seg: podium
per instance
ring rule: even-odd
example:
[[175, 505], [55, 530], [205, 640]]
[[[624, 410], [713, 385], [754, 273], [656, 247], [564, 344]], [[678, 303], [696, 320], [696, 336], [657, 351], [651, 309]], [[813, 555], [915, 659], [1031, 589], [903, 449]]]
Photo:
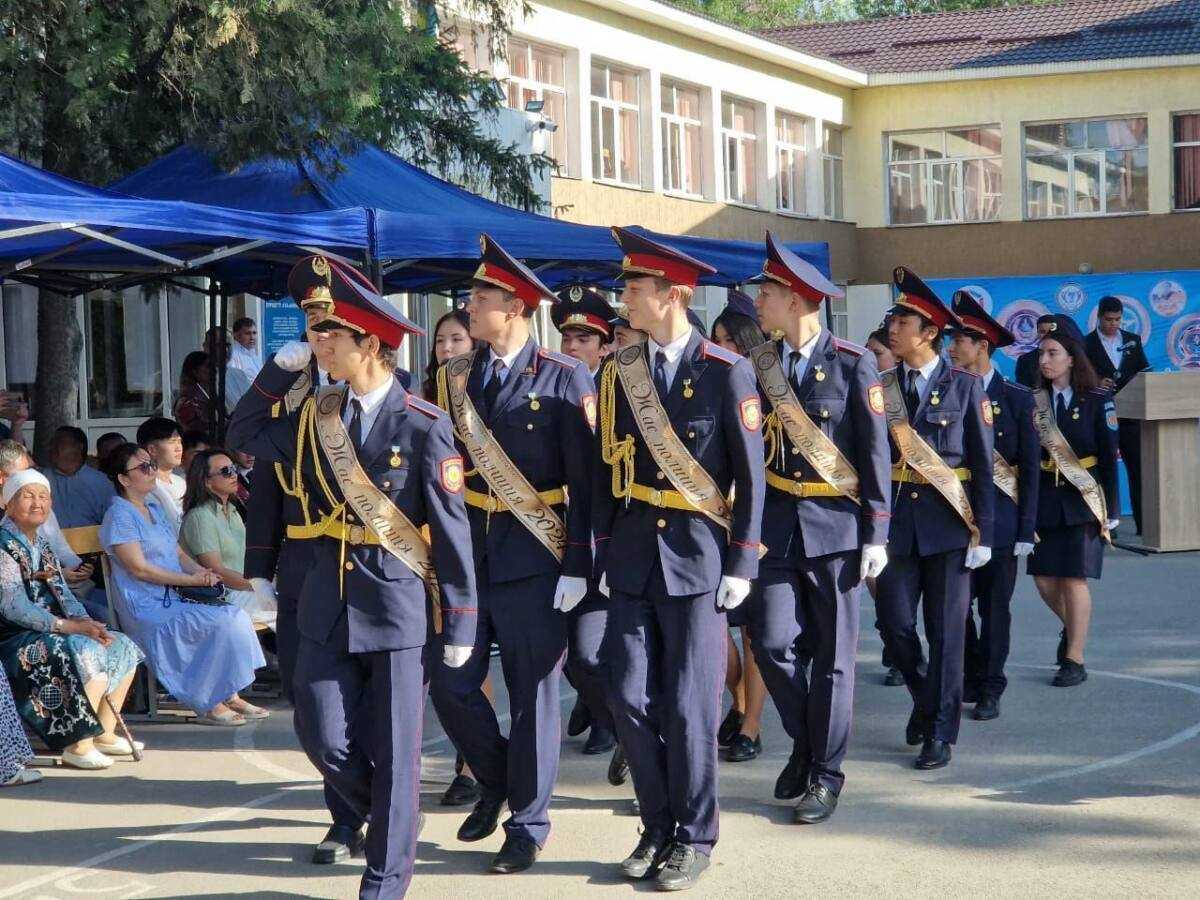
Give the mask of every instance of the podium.
[[1200, 371], [1184, 371], [1165, 373], [1144, 372], [1137, 375], [1115, 398], [1118, 417], [1141, 420], [1143, 539], [1146, 549], [1161, 552], [1200, 549]]

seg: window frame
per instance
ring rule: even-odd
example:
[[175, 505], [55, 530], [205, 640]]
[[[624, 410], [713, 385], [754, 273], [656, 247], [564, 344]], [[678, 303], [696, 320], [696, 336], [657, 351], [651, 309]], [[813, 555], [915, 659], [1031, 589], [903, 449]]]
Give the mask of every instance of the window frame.
[[1200, 206], [1189, 208], [1177, 206], [1177, 197], [1178, 171], [1176, 163], [1176, 151], [1181, 148], [1196, 148], [1200, 152], [1200, 140], [1194, 141], [1176, 141], [1174, 137], [1175, 129], [1175, 120], [1182, 116], [1195, 116], [1200, 118], [1200, 109], [1174, 111], [1170, 112], [1171, 172], [1171, 178], [1170, 191], [1172, 212], [1189, 214], [1200, 213]]
[[[759, 165], [758, 153], [760, 112], [758, 104], [732, 95], [721, 94], [721, 111], [722, 180], [724, 188], [724, 199], [726, 203], [753, 209], [763, 209], [758, 197]], [[750, 201], [743, 197], [734, 197], [731, 188], [730, 178], [729, 151], [731, 139], [735, 142], [740, 172], [746, 171], [744, 163], [747, 149], [753, 161], [754, 181], [752, 187], [754, 195]], [[754, 114], [755, 132], [743, 132], [724, 125], [724, 115], [727, 102], [730, 106], [732, 122], [733, 107], [739, 104], [749, 108]]]
[[[922, 227], [942, 225], [970, 225], [995, 223], [1003, 220], [1003, 130], [1000, 122], [949, 126], [907, 129], [883, 133], [884, 177], [885, 191], [884, 210], [887, 227]], [[998, 200], [994, 217], [973, 219], [965, 217], [965, 203], [966, 183], [964, 179], [965, 164], [995, 160], [1001, 175], [1000, 190], [994, 195]], [[923, 170], [924, 202], [927, 220], [920, 222], [893, 222], [893, 197], [892, 182], [894, 170], [920, 165]], [[1001, 145], [998, 153], [949, 156], [948, 145], [950, 132], [993, 129], [1000, 135]], [[941, 135], [942, 156], [936, 159], [892, 160], [892, 140], [905, 135], [937, 133]], [[933, 177], [934, 168], [950, 167], [954, 174], [951, 198], [953, 206], [957, 206], [957, 217], [933, 218], [935, 192], [938, 184]], [[911, 171], [904, 174], [911, 178]]]
[[[703, 117], [704, 89], [686, 82], [663, 77], [660, 81], [660, 90], [665, 97], [667, 90], [671, 91], [672, 113], [662, 111], [661, 99], [658, 112], [662, 142], [663, 194], [691, 199], [704, 199], [704, 139], [705, 131]], [[682, 187], [668, 187], [669, 179], [670, 144], [668, 136], [671, 130], [679, 129], [681, 152], [686, 146], [687, 127], [694, 127], [698, 130], [700, 145], [699, 171], [694, 173], [698, 189], [694, 192]], [[698, 118], [693, 119], [682, 115], [677, 111], [676, 92], [679, 88], [696, 91], [698, 99]], [[680, 180], [686, 184], [685, 166], [689, 165], [688, 153], [680, 152]]]
[[[632, 67], [611, 63], [604, 59], [592, 57], [589, 71], [589, 97], [588, 114], [592, 119], [591, 173], [593, 182], [621, 187], [641, 189], [645, 184], [642, 162], [642, 71]], [[597, 166], [603, 173], [603, 164], [596, 159], [594, 151], [597, 145], [603, 150], [603, 133], [600, 134], [598, 144], [595, 125], [603, 123], [603, 111], [599, 117], [593, 116], [596, 107], [611, 110], [614, 129], [613, 139], [614, 177], [609, 178], [597, 173]], [[638, 129], [635, 138], [636, 181], [621, 180], [622, 158], [622, 143], [620, 134], [621, 112], [632, 112]], [[614, 72], [634, 78], [634, 92], [638, 102], [612, 100], [608, 97], [597, 97], [590, 88], [598, 68], [604, 70], [605, 89], [611, 94], [611, 76]]]
[[[1146, 113], [1129, 113], [1098, 116], [1077, 117], [1024, 121], [1021, 126], [1022, 221], [1034, 221], [1144, 216], [1150, 213], [1151, 158], [1150, 153], [1150, 116]], [[1100, 186], [1100, 210], [1095, 212], [1074, 212], [1075, 191], [1067, 190], [1067, 213], [1041, 216], [1030, 216], [1030, 194], [1029, 163], [1031, 158], [1027, 151], [1028, 128], [1043, 125], [1064, 125], [1081, 122], [1085, 128], [1092, 123], [1142, 119], [1146, 124], [1145, 143], [1133, 148], [1092, 148], [1068, 149], [1063, 152], [1067, 158], [1067, 184], [1071, 181], [1075, 166], [1075, 157], [1099, 153], [1101, 166], [1098, 182]], [[1147, 202], [1144, 210], [1108, 212], [1107, 180], [1105, 176], [1105, 154], [1111, 150], [1146, 151]], [[1054, 156], [1055, 152], [1034, 154], [1033, 159]]]
[[[814, 121], [811, 117], [783, 110], [775, 109], [775, 118], [776, 210], [787, 215], [809, 218], [814, 217], [809, 208], [808, 190], [810, 178], [810, 166]], [[780, 121], [784, 119], [791, 119], [800, 125], [803, 144], [797, 144], [780, 139]], [[787, 169], [793, 203], [798, 195], [801, 199], [803, 208], [798, 209], [794, 206], [784, 206], [782, 196], [784, 180], [783, 156], [786, 152], [791, 157], [790, 164]], [[793, 175], [795, 164], [795, 155], [798, 151], [801, 155], [802, 183], [798, 192]]]
[[[505, 91], [505, 105], [523, 113], [524, 103], [519, 108], [508, 105], [510, 85], [516, 85], [522, 95], [526, 89], [535, 94], [531, 99], [545, 100], [546, 91], [562, 96], [563, 121], [555, 121], [558, 130], [550, 135], [550, 144], [552, 149], [561, 142], [562, 158], [555, 158], [557, 176], [566, 176], [569, 170], [570, 148], [567, 132], [570, 115], [570, 94], [568, 88], [568, 55], [564, 48], [512, 34], [508, 38], [507, 74], [503, 80]], [[534, 71], [533, 54], [535, 49], [559, 55], [562, 61], [563, 82], [561, 86], [514, 74], [513, 67], [513, 44], [523, 45], [527, 71]]]
[[[822, 217], [832, 221], [850, 221], [846, 216], [845, 171], [845, 137], [847, 129], [842, 125], [823, 121], [820, 149], [821, 159]], [[834, 188], [835, 202], [832, 209], [827, 201], [830, 187], [827, 175], [829, 164], [834, 162], [839, 163], [838, 170], [840, 176]], [[842, 137], [842, 153], [834, 154], [829, 152], [829, 134], [836, 132]], [[842, 206], [840, 215], [835, 212], [838, 205]]]

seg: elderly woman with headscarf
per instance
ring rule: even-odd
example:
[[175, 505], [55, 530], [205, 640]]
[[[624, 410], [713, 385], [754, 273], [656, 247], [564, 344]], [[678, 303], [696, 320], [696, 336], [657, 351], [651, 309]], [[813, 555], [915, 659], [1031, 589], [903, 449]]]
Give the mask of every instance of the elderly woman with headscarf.
[[38, 528], [49, 518], [51, 507], [50, 483], [41, 473], [29, 468], [9, 475], [0, 493], [6, 514], [0, 524], [0, 659], [10, 681], [19, 714], [53, 751], [61, 748], [63, 763], [79, 769], [104, 769], [112, 765], [111, 757], [134, 752], [128, 740], [115, 735], [116, 711], [124, 701], [142, 653], [126, 635], [108, 631], [104, 624], [90, 618], [67, 584], [59, 561]]

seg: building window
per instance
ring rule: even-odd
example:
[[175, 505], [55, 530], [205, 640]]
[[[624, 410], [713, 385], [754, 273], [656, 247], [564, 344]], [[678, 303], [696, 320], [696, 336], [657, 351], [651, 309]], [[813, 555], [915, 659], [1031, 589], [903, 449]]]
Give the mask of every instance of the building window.
[[1027, 215], [1030, 219], [1070, 216], [1088, 216], [1148, 211], [1148, 175], [1147, 120], [1144, 116], [1129, 118], [1075, 121], [1029, 125], [1025, 126], [1025, 170]]
[[592, 172], [593, 179], [640, 187], [639, 77], [636, 73], [618, 69], [603, 63], [597, 63], [592, 65], [591, 80], [591, 120]]
[[822, 157], [824, 208], [826, 218], [841, 219], [845, 218], [843, 168], [844, 164], [843, 149], [843, 130], [826, 124], [823, 128]]
[[757, 205], [757, 168], [756, 164], [757, 132], [756, 112], [752, 105], [743, 101], [722, 98], [722, 130], [724, 154], [725, 196], [729, 201], [751, 205]]
[[778, 177], [776, 202], [779, 209], [796, 213], [808, 213], [806, 168], [808, 156], [809, 120], [789, 113], [778, 113], [776, 117], [776, 146]]
[[472, 71], [488, 74], [492, 72], [493, 60], [488, 30], [479, 24], [463, 21], [456, 21], [443, 32], [444, 39], [462, 58], [467, 67]]
[[1178, 210], [1189, 210], [1200, 209], [1200, 114], [1196, 113], [1174, 115], [1173, 121], [1174, 165], [1174, 208]]
[[700, 89], [663, 81], [661, 96], [661, 121], [663, 156], [663, 183], [665, 191], [700, 196], [703, 190], [701, 96]]
[[888, 162], [890, 223], [894, 225], [989, 221], [999, 220], [1001, 208], [1001, 137], [999, 126], [980, 127], [897, 134], [888, 136]]
[[162, 377], [162, 350], [159, 320], [160, 306], [158, 294], [152, 289], [131, 288], [119, 293], [100, 291], [88, 294], [85, 301], [88, 415], [92, 418], [146, 417], [158, 413], [163, 400]]
[[31, 409], [35, 400], [37, 359], [37, 290], [30, 286], [9, 282], [2, 285], [2, 317], [5, 372], [5, 390], [23, 395]]
[[543, 115], [557, 124], [558, 128], [551, 136], [551, 153], [561, 172], [565, 172], [567, 163], [566, 107], [565, 54], [557, 49], [534, 44], [514, 38], [509, 40], [509, 58], [510, 74], [506, 85], [507, 105], [514, 109], [523, 110], [530, 100], [544, 100]]

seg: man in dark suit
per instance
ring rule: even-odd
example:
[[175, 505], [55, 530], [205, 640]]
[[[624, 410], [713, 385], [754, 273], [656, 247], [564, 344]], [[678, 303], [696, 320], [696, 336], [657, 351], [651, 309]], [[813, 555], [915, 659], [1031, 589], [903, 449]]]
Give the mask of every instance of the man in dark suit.
[[[267, 362], [236, 408], [227, 433], [230, 446], [301, 471], [300, 485], [313, 522], [287, 528], [288, 537], [313, 543], [312, 557], [299, 594], [297, 624], [300, 635], [293, 686], [299, 741], [312, 762], [360, 818], [371, 822], [365, 841], [367, 867], [360, 885], [360, 900], [403, 897], [411, 880], [420, 820], [419, 799], [422, 720], [429, 668], [442, 667], [428, 652], [442, 643], [445, 666], [463, 666], [475, 641], [476, 613], [470, 532], [463, 497], [463, 463], [454, 445], [450, 421], [439, 409], [404, 390], [393, 374], [395, 352], [405, 334], [421, 331], [335, 260], [316, 256], [297, 264], [310, 282], [303, 296], [327, 298], [331, 309], [311, 329], [322, 333], [315, 351], [325, 372], [345, 386], [327, 388], [286, 415], [272, 415], [311, 364], [313, 346], [290, 341]], [[428, 580], [438, 583], [441, 604], [430, 611]], [[428, 544], [418, 529], [427, 524], [433, 539]], [[443, 640], [434, 643], [434, 629], [440, 619]]]
[[[1124, 312], [1121, 300], [1111, 295], [1100, 299], [1097, 314], [1097, 328], [1085, 337], [1085, 351], [1101, 380], [1100, 387], [1114, 396], [1124, 389], [1136, 374], [1150, 369], [1140, 335], [1120, 328]], [[1120, 454], [1127, 471], [1132, 509], [1137, 533], [1142, 532], [1140, 420], [1120, 418], [1118, 436]]]
[[[1032, 349], [1020, 355], [1016, 360], [1014, 378], [1015, 382], [1033, 390], [1041, 386], [1041, 377], [1039, 367], [1039, 360], [1040, 348], [1036, 343]], [[1039, 317], [1037, 321], [1037, 338], [1039, 342], [1050, 329], [1055, 320], [1055, 316], [1047, 314]]]

